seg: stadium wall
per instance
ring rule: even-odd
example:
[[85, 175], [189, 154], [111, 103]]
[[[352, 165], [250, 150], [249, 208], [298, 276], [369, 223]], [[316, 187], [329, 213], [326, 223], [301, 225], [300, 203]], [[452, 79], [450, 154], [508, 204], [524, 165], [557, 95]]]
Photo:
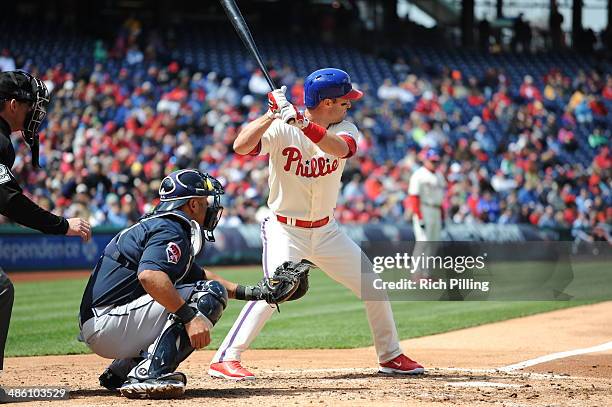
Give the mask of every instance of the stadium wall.
[[[91, 269], [106, 245], [119, 230], [115, 228], [94, 228], [92, 241], [84, 244], [80, 239], [45, 235], [15, 226], [1, 226], [0, 231], [0, 266], [6, 271]], [[214, 265], [257, 264], [261, 262], [261, 248], [260, 229], [258, 225], [245, 225], [240, 227], [218, 227], [215, 232], [216, 241], [213, 245], [208, 243], [197, 259], [201, 264]], [[443, 235], [443, 241], [476, 241], [509, 242], [551, 240], [565, 240], [568, 231], [543, 231], [529, 225], [463, 224], [446, 226]], [[355, 242], [370, 241], [409, 241], [414, 239], [412, 228], [407, 225], [385, 224], [373, 224], [369, 225], [347, 225], [342, 227]]]

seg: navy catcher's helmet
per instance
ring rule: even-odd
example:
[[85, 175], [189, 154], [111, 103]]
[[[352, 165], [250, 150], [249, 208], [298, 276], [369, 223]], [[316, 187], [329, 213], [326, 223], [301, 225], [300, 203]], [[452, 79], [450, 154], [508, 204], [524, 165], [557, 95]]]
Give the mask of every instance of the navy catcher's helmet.
[[0, 73], [0, 100], [9, 100], [13, 99], [30, 104], [30, 110], [25, 119], [23, 133], [25, 140], [29, 144], [32, 151], [32, 163], [35, 167], [39, 167], [39, 148], [38, 129], [45, 118], [47, 114], [47, 110], [50, 100], [50, 94], [44, 82], [24, 71], [9, 71]]
[[322, 100], [327, 99], [342, 98], [354, 100], [360, 99], [363, 95], [363, 92], [352, 88], [350, 77], [345, 71], [334, 68], [324, 68], [313, 72], [305, 79], [304, 86], [304, 103], [307, 108], [315, 108]]
[[164, 212], [176, 209], [184, 205], [192, 198], [200, 198], [213, 197], [212, 203], [209, 201], [204, 222], [202, 227], [205, 232], [205, 239], [214, 242], [213, 231], [217, 225], [222, 214], [223, 208], [220, 204], [220, 196], [224, 193], [224, 189], [218, 180], [206, 173], [193, 169], [187, 169], [174, 171], [163, 179], [159, 190], [160, 202], [155, 208], [154, 213]]

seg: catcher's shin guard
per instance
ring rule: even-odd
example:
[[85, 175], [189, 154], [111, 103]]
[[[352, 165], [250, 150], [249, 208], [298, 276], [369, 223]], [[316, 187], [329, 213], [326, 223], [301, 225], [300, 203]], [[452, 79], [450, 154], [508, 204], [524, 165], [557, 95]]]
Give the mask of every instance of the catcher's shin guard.
[[[132, 369], [128, 377], [141, 381], [158, 378], [163, 375], [172, 373], [194, 350], [183, 324], [177, 321], [171, 314], [161, 334], [149, 348], [149, 353], [145, 359]], [[226, 289], [219, 283], [215, 281], [198, 281], [188, 301], [189, 305], [197, 309], [198, 313], [204, 316], [210, 323], [209, 330], [219, 320], [227, 304], [228, 297]]]
[[158, 378], [165, 374], [174, 372], [178, 365], [190, 355], [194, 350], [183, 324], [175, 321], [171, 316], [167, 322], [161, 334], [153, 344], [149, 348], [149, 352], [146, 358], [131, 370], [127, 379], [135, 379], [141, 381]]

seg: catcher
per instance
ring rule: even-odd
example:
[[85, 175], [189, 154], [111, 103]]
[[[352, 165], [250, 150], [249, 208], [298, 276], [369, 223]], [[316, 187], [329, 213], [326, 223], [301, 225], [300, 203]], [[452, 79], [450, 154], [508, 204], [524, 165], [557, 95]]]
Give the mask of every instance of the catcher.
[[194, 259], [202, 248], [204, 241], [214, 242], [213, 232], [223, 211], [219, 198], [224, 192], [220, 183], [214, 178], [197, 170], [188, 169], [176, 171], [163, 179], [159, 190], [160, 202], [153, 212], [141, 218], [139, 222], [116, 235], [106, 247], [95, 267], [84, 292], [80, 309], [80, 340], [86, 343], [94, 353], [114, 360], [100, 377], [100, 384], [110, 390], [119, 390], [121, 394], [129, 398], [171, 398], [180, 396], [185, 392], [186, 376], [174, 369], [195, 350], [210, 344], [210, 331], [220, 318], [230, 298], [245, 300], [263, 300], [275, 304], [299, 298], [307, 292], [309, 264], [287, 262], [280, 266], [273, 279], [263, 279], [255, 286], [242, 286], [227, 280], [194, 264]]

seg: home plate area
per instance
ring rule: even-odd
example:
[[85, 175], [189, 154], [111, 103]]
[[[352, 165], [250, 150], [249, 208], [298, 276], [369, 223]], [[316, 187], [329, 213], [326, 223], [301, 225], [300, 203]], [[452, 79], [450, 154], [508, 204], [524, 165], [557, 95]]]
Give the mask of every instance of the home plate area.
[[[612, 406], [612, 325], [608, 323], [612, 310], [612, 301], [534, 315], [446, 333], [402, 341], [401, 345], [408, 355], [426, 366], [426, 374], [418, 376], [390, 376], [377, 373], [377, 363], [373, 347], [353, 349], [253, 350], [243, 353], [243, 365], [256, 375], [256, 380], [234, 382], [209, 377], [206, 372], [214, 350], [195, 351], [179, 368], [188, 377], [187, 390], [181, 399], [164, 401], [162, 405], [183, 406], [211, 403], [218, 405], [259, 407], [304, 405], [345, 406]], [[80, 355], [7, 358], [0, 382], [1, 386], [65, 386], [71, 389], [70, 400], [53, 402], [54, 406], [65, 405], [114, 406], [127, 400], [100, 387], [97, 378], [110, 361], [90, 354]], [[151, 406], [159, 402], [148, 400], [129, 400], [131, 406]], [[48, 401], [29, 405], [48, 405]]]

